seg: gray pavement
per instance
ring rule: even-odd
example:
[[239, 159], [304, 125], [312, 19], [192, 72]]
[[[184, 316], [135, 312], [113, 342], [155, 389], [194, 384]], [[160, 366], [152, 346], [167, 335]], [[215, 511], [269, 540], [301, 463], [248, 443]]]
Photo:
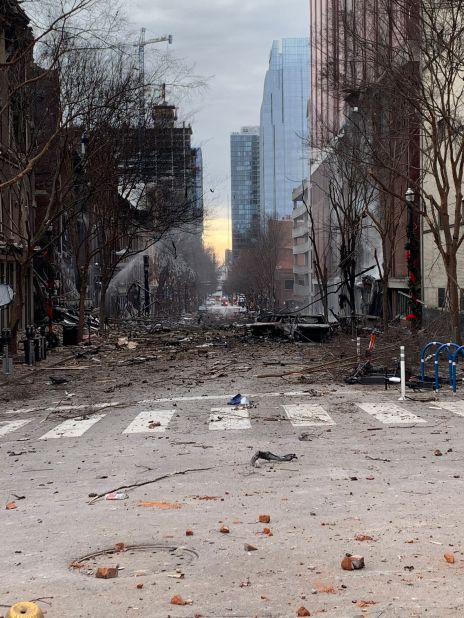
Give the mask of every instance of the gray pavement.
[[[227, 410], [227, 396], [211, 387], [177, 391], [169, 398], [159, 388], [152, 398], [136, 389], [87, 398], [84, 410], [61, 407], [79, 405], [79, 399], [50, 393], [23, 405], [9, 404], [0, 415], [0, 484], [4, 503], [15, 501], [17, 509], [0, 511], [3, 556], [0, 567], [0, 604], [4, 607], [18, 600], [38, 599], [47, 617], [127, 616], [174, 617], [292, 617], [302, 605], [313, 615], [344, 617], [430, 616], [439, 618], [464, 615], [462, 530], [464, 522], [462, 456], [464, 444], [464, 401], [444, 394], [437, 400], [397, 402], [399, 392], [324, 385], [281, 390], [260, 384], [251, 390], [253, 407], [241, 411]], [[127, 500], [90, 502], [89, 494], [104, 493], [121, 486], [147, 482], [165, 474], [208, 467], [129, 490]], [[278, 454], [296, 453], [298, 459], [290, 462], [249, 464], [257, 449]], [[135, 549], [82, 562], [83, 568], [71, 570], [69, 565], [87, 555], [114, 547], [119, 542]], [[341, 571], [340, 562], [346, 552], [364, 555], [366, 569], [352, 572]], [[95, 579], [96, 566], [121, 566], [117, 580]], [[169, 602], [175, 594], [193, 603], [177, 607]], [[258, 523], [259, 514], [270, 514], [270, 525]], [[445, 562], [444, 552], [454, 553], [455, 564]], [[354, 540], [359, 534], [373, 537], [371, 541]], [[254, 545], [258, 551], [245, 551], [244, 544]], [[263, 527], [269, 527], [273, 535], [263, 534]], [[219, 531], [222, 526], [230, 528], [227, 535]]]

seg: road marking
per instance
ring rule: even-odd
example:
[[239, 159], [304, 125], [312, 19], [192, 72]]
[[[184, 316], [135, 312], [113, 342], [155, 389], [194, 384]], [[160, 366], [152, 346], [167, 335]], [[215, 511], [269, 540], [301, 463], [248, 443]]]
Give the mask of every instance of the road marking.
[[423, 423], [428, 422], [395, 404], [390, 403], [368, 404], [362, 404], [358, 403], [357, 406], [370, 415], [374, 417], [383, 424]]
[[69, 419], [60, 424], [39, 438], [40, 440], [55, 439], [66, 437], [66, 438], [79, 437], [85, 433], [94, 425], [105, 417], [104, 413], [99, 415], [95, 415], [90, 418], [86, 418], [81, 420], [77, 419]]
[[47, 412], [59, 412], [76, 411], [89, 409], [94, 410], [101, 410], [121, 405], [121, 402], [114, 402], [110, 403], [87, 404], [73, 405], [58, 405], [53, 407], [47, 408]]
[[7, 410], [3, 413], [6, 415], [10, 415], [25, 414], [30, 413], [41, 410], [41, 408], [19, 408], [21, 409], [12, 410], [14, 409]]
[[441, 402], [439, 403], [440, 407], [453, 413], [460, 416], [464, 416], [464, 402], [460, 401], [456, 401], [458, 402]]
[[[136, 403], [139, 405], [147, 405], [161, 403], [168, 403], [174, 401], [183, 401], [187, 402], [192, 401], [203, 401], [226, 400], [229, 398], [223, 394], [218, 395], [200, 396], [185, 396], [166, 398], [142, 400]], [[263, 398], [270, 397], [268, 398], [283, 397], [296, 397], [308, 395], [308, 392], [304, 391], [292, 391], [290, 392], [255, 393], [243, 393], [241, 397], [256, 398]]]
[[249, 413], [248, 409], [235, 409], [232, 407], [223, 407], [219, 408], [212, 408], [209, 423], [209, 430], [242, 430], [251, 428], [251, 423], [249, 417]]
[[[158, 433], [165, 432], [170, 421], [176, 410], [172, 409], [170, 410], [144, 411], [140, 413], [124, 431], [123, 434], [150, 433]], [[160, 425], [150, 429], [151, 423]]]
[[283, 406], [290, 421], [293, 426], [319, 426], [334, 425], [336, 424], [327, 412], [318, 404], [300, 404], [296, 405], [285, 405]]
[[13, 432], [31, 422], [32, 418], [27, 420], [5, 421], [0, 422], [0, 436], [4, 436], [9, 433]]

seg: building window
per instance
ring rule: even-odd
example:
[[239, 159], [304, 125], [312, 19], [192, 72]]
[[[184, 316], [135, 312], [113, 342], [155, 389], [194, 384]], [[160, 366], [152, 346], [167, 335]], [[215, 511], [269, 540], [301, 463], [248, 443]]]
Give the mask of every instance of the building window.
[[446, 299], [446, 288], [438, 288], [438, 307], [443, 308], [445, 307]]
[[285, 289], [288, 290], [293, 290], [294, 288], [294, 281], [293, 279], [291, 280], [285, 280]]

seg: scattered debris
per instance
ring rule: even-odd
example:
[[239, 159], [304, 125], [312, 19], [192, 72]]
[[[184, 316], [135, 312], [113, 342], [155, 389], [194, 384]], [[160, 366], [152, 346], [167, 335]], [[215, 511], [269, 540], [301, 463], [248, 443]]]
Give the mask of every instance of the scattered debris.
[[248, 579], [244, 582], [241, 582], [240, 584], [240, 588], [250, 587], [251, 586], [251, 582], [249, 578], [246, 578]]
[[365, 608], [376, 605], [377, 603], [376, 601], [372, 600], [361, 600], [357, 602], [357, 606], [360, 608]]
[[161, 422], [157, 421], [150, 421], [148, 427], [149, 430], [156, 429], [156, 428], [161, 427]]
[[63, 385], [68, 383], [68, 379], [64, 377], [56, 376], [57, 377], [51, 376], [49, 376], [50, 381], [52, 384], [53, 385]]
[[227, 405], [234, 406], [240, 405], [242, 399], [242, 395], [241, 394], [237, 394], [229, 400]]
[[334, 586], [330, 584], [317, 583], [315, 587], [316, 592], [330, 594], [336, 594], [336, 591]]
[[270, 528], [264, 528], [262, 532], [263, 532], [264, 535], [269, 536], [273, 536], [273, 534]]
[[373, 461], [376, 461], [388, 463], [392, 461], [391, 460], [386, 458], [370, 457], [372, 456], [366, 455], [366, 459]]
[[358, 541], [362, 542], [367, 541], [374, 541], [375, 539], [371, 536], [363, 534], [359, 534], [355, 536], [355, 540]]
[[95, 573], [96, 578], [105, 579], [109, 579], [118, 577], [118, 568], [116, 567], [99, 567], [96, 571], [96, 575]]
[[448, 564], [453, 564], [455, 563], [455, 558], [454, 554], [450, 553], [446, 553], [444, 554], [444, 558]]
[[120, 542], [115, 544], [115, 548], [116, 552], [121, 552], [125, 551], [126, 547], [124, 543]]
[[78, 570], [84, 567], [84, 564], [81, 563], [77, 561], [73, 561], [69, 566], [69, 568], [74, 570]]
[[296, 613], [297, 617], [307, 617], [311, 616], [310, 612], [303, 606], [299, 608]]
[[208, 471], [213, 468], [209, 467], [208, 468], [188, 469], [182, 471], [178, 471], [171, 473], [165, 474], [161, 476], [151, 480], [141, 482], [128, 485], [124, 485], [113, 490], [108, 494], [107, 492], [99, 494], [87, 504], [94, 504], [98, 500], [109, 495], [116, 494], [122, 490], [130, 490], [135, 488], [144, 486], [158, 482], [165, 479], [180, 475], [184, 475], [188, 473], [204, 471]]
[[165, 575], [169, 578], [176, 579], [184, 579], [186, 575], [179, 570], [178, 570], [174, 573], [168, 573]]
[[247, 543], [245, 543], [244, 546], [244, 550], [247, 552], [257, 551], [257, 547], [254, 546]]
[[363, 569], [365, 566], [364, 557], [359, 555], [352, 555], [347, 553], [343, 559], [341, 563], [342, 569], [347, 571]]
[[171, 598], [170, 603], [173, 605], [181, 606], [192, 605], [194, 601], [187, 599], [189, 600], [184, 600], [180, 595], [176, 595]]
[[[114, 501], [119, 501], [128, 499], [129, 497], [127, 493], [120, 492], [120, 493], [115, 492], [111, 492], [106, 494], [105, 495], [105, 500]], [[97, 499], [98, 496], [95, 496], [94, 500]]]
[[182, 509], [183, 505], [179, 503], [173, 503], [162, 501], [140, 501], [137, 506], [147, 508], [154, 508], [164, 510], [177, 510]]
[[266, 452], [260, 451], [256, 451], [251, 460], [251, 465], [255, 466], [256, 462], [260, 459], [267, 461], [288, 462], [298, 458], [297, 457], [296, 454], [287, 454], [282, 456], [276, 455], [268, 451]]
[[270, 515], [265, 514], [261, 514], [260, 516], [259, 514], [259, 522], [262, 523], [269, 524], [271, 520]]

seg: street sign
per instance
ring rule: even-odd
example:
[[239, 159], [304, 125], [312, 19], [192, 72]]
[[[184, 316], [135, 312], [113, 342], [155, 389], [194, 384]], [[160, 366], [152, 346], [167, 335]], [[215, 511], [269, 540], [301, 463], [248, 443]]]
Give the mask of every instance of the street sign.
[[13, 301], [14, 297], [14, 292], [12, 288], [8, 285], [6, 284], [0, 284], [0, 307], [5, 307], [9, 305]]

